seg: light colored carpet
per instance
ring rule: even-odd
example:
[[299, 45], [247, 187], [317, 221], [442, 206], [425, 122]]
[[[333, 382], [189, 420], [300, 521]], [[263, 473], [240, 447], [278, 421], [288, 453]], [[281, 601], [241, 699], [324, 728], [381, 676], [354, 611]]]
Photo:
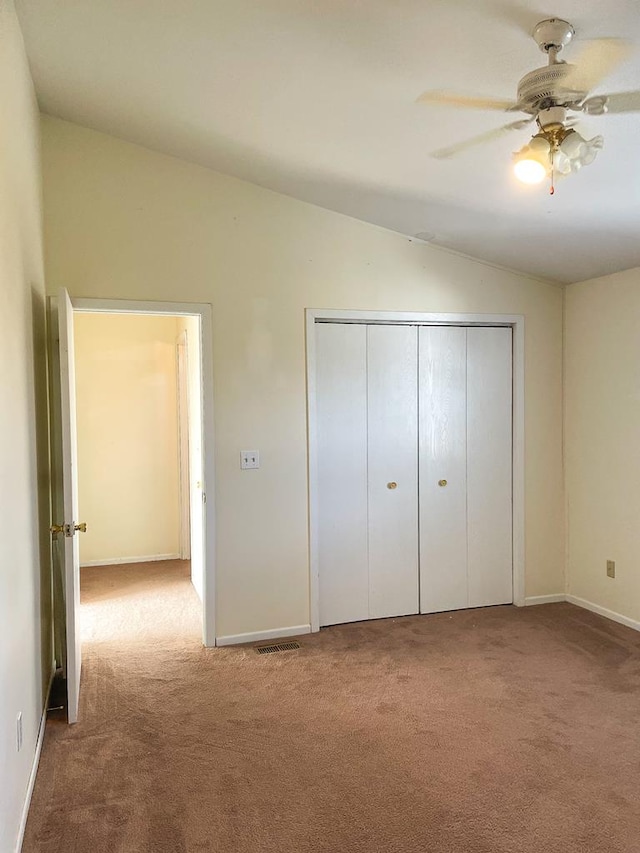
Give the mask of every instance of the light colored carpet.
[[338, 626], [301, 639], [301, 650], [262, 656], [245, 647], [206, 650], [201, 647], [199, 612], [184, 564], [168, 563], [84, 570], [83, 601], [86, 640], [79, 723], [74, 728], [50, 719], [22, 853], [413, 853], [638, 853], [640, 846], [640, 634], [564, 603], [521, 609], [505, 607]]

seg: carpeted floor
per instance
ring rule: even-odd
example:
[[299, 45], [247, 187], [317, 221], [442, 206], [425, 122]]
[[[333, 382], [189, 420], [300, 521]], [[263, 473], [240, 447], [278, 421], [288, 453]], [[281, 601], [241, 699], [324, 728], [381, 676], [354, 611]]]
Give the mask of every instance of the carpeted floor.
[[640, 849], [640, 634], [566, 603], [520, 609], [503, 607], [338, 626], [301, 639], [301, 650], [261, 656], [248, 647], [202, 649], [199, 612], [184, 563], [83, 570], [84, 662], [79, 723], [72, 727], [50, 719], [22, 853], [355, 853], [637, 853]]

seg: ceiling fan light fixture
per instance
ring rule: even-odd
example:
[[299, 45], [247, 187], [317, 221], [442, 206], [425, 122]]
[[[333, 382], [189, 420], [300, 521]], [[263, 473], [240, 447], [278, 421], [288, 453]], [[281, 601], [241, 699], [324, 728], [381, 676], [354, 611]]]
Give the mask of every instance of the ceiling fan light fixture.
[[532, 185], [540, 183], [549, 175], [551, 167], [551, 146], [548, 140], [542, 135], [536, 135], [519, 151], [514, 156], [514, 172], [517, 179], [523, 183]]

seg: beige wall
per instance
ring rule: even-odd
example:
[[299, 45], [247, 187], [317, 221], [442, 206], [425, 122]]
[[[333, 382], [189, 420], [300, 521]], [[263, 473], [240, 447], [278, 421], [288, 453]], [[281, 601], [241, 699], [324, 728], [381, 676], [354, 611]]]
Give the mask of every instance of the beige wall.
[[[50, 524], [44, 288], [42, 249], [38, 114], [21, 36], [12, 2], [0, 0], [0, 221], [0, 283], [3, 301], [0, 316], [0, 379], [2, 395], [0, 410], [0, 510], [4, 533], [0, 539], [0, 682], [2, 689], [0, 705], [0, 850], [9, 852], [15, 849], [35, 748], [46, 688], [52, 669], [50, 605]], [[24, 742], [20, 753], [16, 748], [17, 713], [22, 712]]]
[[179, 512], [176, 365], [177, 317], [78, 313], [74, 319], [76, 370], [79, 512], [89, 529], [80, 539], [81, 564], [124, 562], [147, 558], [176, 558], [179, 552]]
[[[568, 593], [636, 621], [640, 621], [640, 364], [640, 272], [640, 268], [569, 286], [566, 292], [566, 365], [565, 369], [566, 445], [566, 483], [568, 514]], [[616, 579], [606, 577], [606, 559], [616, 560]]]
[[[526, 595], [556, 594], [564, 589], [564, 534], [562, 460], [562, 291], [557, 287], [411, 241], [399, 235], [53, 118], [44, 118], [45, 228], [49, 288], [65, 285], [74, 296], [209, 302], [213, 307], [219, 636], [309, 623], [307, 473], [304, 309], [308, 307], [421, 311], [515, 313], [526, 316]], [[262, 466], [256, 473], [239, 470], [239, 450], [260, 449]]]

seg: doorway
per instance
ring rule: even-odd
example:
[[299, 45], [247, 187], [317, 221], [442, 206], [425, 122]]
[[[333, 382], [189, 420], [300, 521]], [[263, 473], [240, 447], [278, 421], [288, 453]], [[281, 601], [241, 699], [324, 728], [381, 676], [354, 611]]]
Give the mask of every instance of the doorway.
[[150, 592], [189, 572], [201, 606], [203, 584], [201, 424], [199, 398], [200, 337], [197, 318], [166, 315], [87, 312], [74, 313], [75, 386], [78, 463], [79, 518], [88, 525], [85, 533], [79, 537], [83, 638], [92, 631], [91, 611], [83, 604], [90, 589], [99, 588], [104, 602], [112, 591], [113, 599], [122, 601], [126, 591], [146, 581]]
[[[152, 318], [171, 318], [175, 328], [191, 329], [195, 352], [184, 372], [188, 382], [188, 415], [183, 421], [189, 424], [189, 516], [188, 547], [194, 572], [193, 582], [202, 600], [201, 636], [206, 647], [215, 645], [213, 455], [211, 306], [191, 303], [132, 302], [121, 300], [71, 299], [63, 289], [56, 300], [51, 300], [52, 385], [52, 451], [59, 476], [55, 477], [56, 489], [53, 498], [57, 535], [59, 563], [65, 567], [59, 571], [58, 601], [64, 603], [62, 610], [59, 603], [56, 614], [57, 658], [62, 664], [67, 683], [69, 722], [77, 720], [81, 657], [79, 638], [79, 592], [80, 582], [78, 533], [85, 525], [79, 520], [77, 494], [78, 469], [76, 431], [76, 389], [73, 334], [76, 318], [82, 314], [105, 315], [141, 315]], [[109, 538], [113, 525], [120, 525], [131, 535], [137, 531], [135, 513], [118, 512], [118, 502], [111, 505], [115, 516], [102, 530], [102, 548], [115, 548], [115, 537]], [[184, 552], [184, 513], [179, 513], [178, 526], [183, 535], [176, 554], [173, 550], [160, 553], [155, 548], [134, 554], [129, 540], [127, 553], [112, 551], [111, 555], [123, 562], [129, 557], [179, 556]], [[172, 359], [176, 377], [179, 337], [172, 342]], [[138, 452], [145, 454], [145, 441], [151, 445], [148, 426]], [[92, 561], [90, 553], [85, 550], [84, 562]], [[131, 453], [126, 447], [113, 457]], [[178, 397], [177, 379], [174, 378], [174, 392]], [[174, 469], [178, 469], [177, 446]], [[99, 557], [92, 558], [97, 562], [107, 562]], [[55, 376], [61, 381], [56, 389]], [[207, 497], [207, 483], [212, 493]], [[156, 476], [164, 476], [156, 468]]]
[[[308, 411], [310, 460], [311, 598], [312, 631], [336, 622], [499, 603], [524, 604], [523, 513], [523, 318], [516, 316], [458, 315], [311, 310], [307, 311]], [[495, 474], [487, 478], [486, 462], [496, 458]], [[453, 476], [432, 477], [441, 467], [447, 467]]]

